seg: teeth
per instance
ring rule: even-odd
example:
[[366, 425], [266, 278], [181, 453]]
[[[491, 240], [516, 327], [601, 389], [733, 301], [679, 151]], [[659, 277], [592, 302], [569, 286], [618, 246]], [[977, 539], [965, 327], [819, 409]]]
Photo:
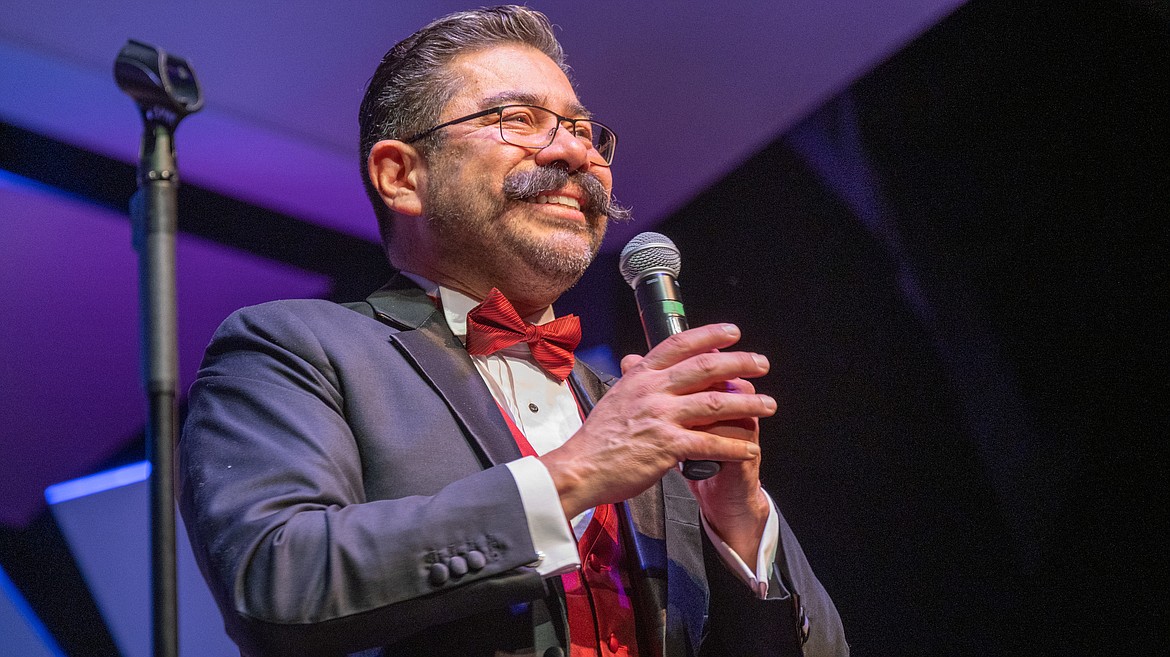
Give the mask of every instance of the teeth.
[[580, 211], [580, 204], [576, 199], [568, 196], [558, 195], [538, 195], [535, 199], [535, 203], [542, 204], [546, 203], [563, 205]]

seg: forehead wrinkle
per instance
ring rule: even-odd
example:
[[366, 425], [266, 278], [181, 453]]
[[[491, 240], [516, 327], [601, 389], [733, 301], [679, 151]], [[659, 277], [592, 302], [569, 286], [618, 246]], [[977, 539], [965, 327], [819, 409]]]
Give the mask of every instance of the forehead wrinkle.
[[[485, 98], [478, 103], [479, 110], [506, 104], [520, 104], [546, 107], [547, 98], [536, 94], [520, 91], [504, 91]], [[568, 118], [591, 118], [591, 113], [580, 102], [574, 101], [568, 105]]]

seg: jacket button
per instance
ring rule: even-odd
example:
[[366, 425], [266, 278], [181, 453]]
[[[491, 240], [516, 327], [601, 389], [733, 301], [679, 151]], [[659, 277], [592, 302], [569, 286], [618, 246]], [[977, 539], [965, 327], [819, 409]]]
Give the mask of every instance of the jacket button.
[[599, 572], [602, 567], [600, 559], [594, 554], [590, 553], [586, 559], [586, 567], [595, 572]]
[[458, 578], [468, 573], [468, 564], [465, 558], [461, 556], [454, 556], [449, 559], [448, 566], [451, 576]]
[[436, 587], [441, 586], [447, 582], [449, 578], [449, 571], [447, 566], [441, 563], [435, 563], [430, 566], [428, 578], [429, 583]]
[[611, 652], [615, 653], [622, 647], [615, 633], [611, 633], [608, 638], [607, 645], [610, 651]]
[[477, 571], [483, 568], [486, 564], [486, 557], [481, 551], [475, 550], [470, 550], [466, 556], [466, 560], [469, 567], [472, 571]]

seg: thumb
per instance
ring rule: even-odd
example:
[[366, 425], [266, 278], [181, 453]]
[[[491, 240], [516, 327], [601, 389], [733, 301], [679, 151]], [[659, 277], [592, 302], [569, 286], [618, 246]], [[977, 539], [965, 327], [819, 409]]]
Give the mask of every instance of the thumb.
[[624, 375], [631, 369], [637, 365], [643, 358], [642, 356], [635, 354], [629, 354], [622, 359], [620, 363], [622, 374]]

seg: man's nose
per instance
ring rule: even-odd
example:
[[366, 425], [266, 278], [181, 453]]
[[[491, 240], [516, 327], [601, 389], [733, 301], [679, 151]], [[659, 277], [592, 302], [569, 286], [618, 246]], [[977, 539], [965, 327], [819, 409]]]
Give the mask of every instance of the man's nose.
[[536, 163], [543, 166], [560, 162], [570, 171], [586, 170], [589, 164], [589, 147], [580, 139], [572, 135], [570, 131], [561, 125], [554, 135], [552, 143], [536, 153]]

